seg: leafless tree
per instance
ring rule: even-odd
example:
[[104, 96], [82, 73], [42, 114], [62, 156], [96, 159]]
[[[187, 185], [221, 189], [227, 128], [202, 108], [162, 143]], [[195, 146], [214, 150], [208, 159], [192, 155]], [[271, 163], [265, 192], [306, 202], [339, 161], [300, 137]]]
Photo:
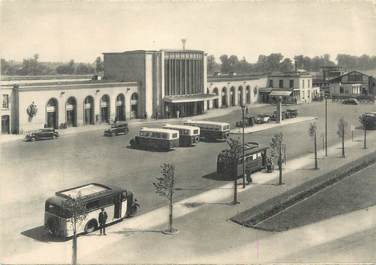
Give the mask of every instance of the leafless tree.
[[364, 133], [363, 144], [363, 148], [366, 149], [367, 149], [367, 131], [368, 123], [367, 125], [368, 121], [367, 116], [363, 114], [363, 115], [360, 116], [359, 119], [360, 122]]
[[75, 265], [77, 264], [77, 258], [78, 246], [77, 237], [78, 239], [77, 232], [77, 227], [79, 227], [86, 218], [88, 212], [87, 211], [86, 206], [83, 202], [82, 197], [80, 191], [75, 199], [71, 197], [64, 202], [63, 207], [67, 211], [68, 217], [69, 215], [68, 222], [71, 224], [73, 232], [72, 247], [72, 264]]
[[309, 136], [313, 138], [314, 142], [314, 148], [315, 164], [315, 169], [318, 169], [318, 165], [317, 148], [317, 128], [316, 123], [311, 123], [309, 127]]
[[282, 133], [278, 133], [274, 135], [273, 134], [272, 140], [270, 144], [271, 150], [271, 157], [275, 164], [276, 163], [277, 163], [279, 171], [279, 185], [282, 185], [282, 163], [284, 162], [283, 149], [284, 144], [283, 143], [283, 135]]
[[161, 166], [161, 176], [157, 177], [156, 178], [157, 182], [154, 182], [153, 184], [155, 188], [155, 192], [159, 195], [168, 199], [169, 203], [169, 226], [167, 231], [164, 231], [168, 233], [173, 233], [177, 231], [177, 229], [173, 228], [173, 199], [175, 183], [175, 167], [173, 164], [167, 163], [163, 163]]
[[341, 139], [342, 143], [342, 157], [345, 158], [345, 146], [344, 141], [345, 143], [345, 137], [348, 126], [348, 124], [343, 117], [338, 121], [338, 125], [337, 134]]
[[237, 199], [237, 181], [238, 177], [237, 172], [237, 167], [241, 152], [242, 147], [238, 140], [233, 139], [231, 138], [227, 138], [227, 142], [230, 148], [225, 150], [226, 155], [224, 156], [229, 161], [226, 161], [226, 165], [231, 169], [230, 171], [234, 179], [234, 190], [233, 203], [234, 205], [239, 203]]

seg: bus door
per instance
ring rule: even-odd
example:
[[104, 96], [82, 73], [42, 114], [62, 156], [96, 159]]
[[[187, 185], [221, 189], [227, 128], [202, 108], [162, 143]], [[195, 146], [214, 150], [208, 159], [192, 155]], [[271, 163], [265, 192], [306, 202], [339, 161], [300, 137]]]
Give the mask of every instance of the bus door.
[[114, 197], [115, 202], [114, 200], [114, 218], [121, 218], [122, 204], [122, 194], [120, 193], [118, 194]]

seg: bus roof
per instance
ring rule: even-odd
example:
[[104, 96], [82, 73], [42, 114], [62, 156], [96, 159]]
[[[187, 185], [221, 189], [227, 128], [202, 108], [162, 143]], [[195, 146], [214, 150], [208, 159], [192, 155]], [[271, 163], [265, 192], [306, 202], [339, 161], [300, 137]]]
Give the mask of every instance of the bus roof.
[[55, 195], [59, 197], [67, 198], [71, 198], [76, 199], [79, 195], [83, 198], [93, 197], [107, 193], [109, 194], [112, 193], [121, 191], [121, 188], [115, 187], [111, 187], [96, 183], [89, 183], [91, 184], [87, 184], [64, 190], [56, 192]]
[[178, 125], [174, 124], [176, 125], [170, 124], [166, 124], [162, 127], [166, 128], [179, 129], [184, 129], [191, 130], [200, 129], [199, 127], [186, 125], [180, 125], [180, 124]]
[[152, 128], [144, 127], [139, 130], [141, 131], [153, 132], [168, 133], [178, 133], [178, 131], [174, 130], [167, 129], [161, 128]]
[[223, 122], [206, 121], [201, 121], [187, 120], [186, 123], [202, 124], [202, 125], [206, 124], [213, 125], [230, 125], [229, 123]]

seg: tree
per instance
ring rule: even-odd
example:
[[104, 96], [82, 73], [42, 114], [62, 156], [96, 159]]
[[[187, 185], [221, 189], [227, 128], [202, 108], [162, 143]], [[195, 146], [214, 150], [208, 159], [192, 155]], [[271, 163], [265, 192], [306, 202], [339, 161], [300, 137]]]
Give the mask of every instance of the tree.
[[294, 67], [292, 63], [292, 60], [290, 58], [286, 58], [281, 62], [280, 67], [280, 71], [284, 72], [288, 72], [293, 71]]
[[315, 169], [318, 169], [318, 165], [317, 148], [317, 127], [315, 123], [311, 123], [309, 129], [309, 136], [313, 138], [314, 142], [314, 147], [315, 163]]
[[159, 195], [168, 199], [169, 203], [169, 225], [168, 230], [164, 231], [166, 233], [173, 233], [177, 232], [177, 229], [173, 228], [173, 200], [175, 181], [175, 167], [173, 164], [167, 163], [163, 163], [161, 166], [161, 175], [163, 176], [157, 177], [156, 178], [157, 182], [154, 182], [153, 184], [155, 188], [155, 192]]
[[368, 123], [367, 116], [363, 114], [363, 115], [360, 116], [359, 119], [360, 122], [364, 133], [363, 146], [364, 149], [367, 149], [367, 127]]
[[77, 264], [77, 253], [78, 249], [77, 236], [77, 227], [81, 225], [81, 224], [85, 219], [87, 215], [87, 211], [86, 206], [83, 202], [82, 197], [80, 191], [75, 199], [71, 197], [64, 202], [63, 204], [63, 208], [66, 209], [68, 217], [68, 222], [71, 224], [73, 232], [72, 247], [72, 264], [75, 265]]
[[283, 184], [282, 181], [282, 164], [284, 161], [284, 159], [282, 151], [284, 146], [283, 141], [283, 135], [282, 133], [278, 133], [274, 135], [273, 134], [272, 140], [270, 144], [271, 150], [271, 157], [275, 164], [276, 163], [277, 163], [279, 171], [279, 185]]
[[342, 157], [345, 158], [345, 146], [344, 142], [345, 136], [347, 129], [348, 125], [347, 120], [346, 122], [342, 116], [338, 122], [338, 124], [337, 135], [341, 138], [342, 142]]
[[242, 146], [241, 145], [238, 140], [233, 139], [228, 137], [226, 141], [229, 146], [231, 148], [223, 151], [227, 154], [223, 157], [226, 157], [227, 161], [225, 162], [231, 170], [230, 171], [234, 179], [234, 190], [233, 203], [234, 205], [239, 203], [237, 199], [237, 182], [238, 176], [237, 171], [237, 167], [240, 156]]
[[229, 73], [231, 70], [231, 68], [228, 55], [222, 55], [220, 56], [221, 66], [221, 72], [224, 73]]
[[207, 58], [207, 70], [208, 74], [212, 74], [218, 71], [220, 71], [220, 66], [215, 60], [215, 59], [214, 55], [209, 55]]
[[104, 70], [104, 64], [100, 56], [98, 56], [95, 61], [95, 67], [96, 73], [103, 72]]

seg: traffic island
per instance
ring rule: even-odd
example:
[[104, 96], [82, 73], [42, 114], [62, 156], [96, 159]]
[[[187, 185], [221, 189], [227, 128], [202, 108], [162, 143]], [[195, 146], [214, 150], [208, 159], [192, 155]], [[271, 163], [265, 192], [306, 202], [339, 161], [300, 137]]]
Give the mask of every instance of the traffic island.
[[[293, 124], [303, 122], [316, 120], [317, 118], [318, 117], [313, 117], [308, 116], [304, 117], [299, 117], [282, 120], [281, 123], [272, 122], [261, 124], [257, 124], [251, 127], [246, 127], [244, 128], [244, 133], [251, 133], [265, 130], [277, 127]], [[230, 133], [235, 134], [242, 134], [243, 130], [240, 126], [239, 128], [235, 128], [230, 131]]]
[[270, 218], [282, 212], [286, 209], [310, 197], [320, 191], [333, 185], [347, 177], [358, 172], [366, 167], [375, 163], [376, 161], [376, 151], [369, 154], [315, 178], [281, 194], [266, 201], [256, 206], [242, 212], [229, 219], [245, 227], [250, 227], [264, 230], [280, 232], [289, 229], [288, 227], [282, 227], [274, 228], [273, 230], [264, 228], [260, 224]]

